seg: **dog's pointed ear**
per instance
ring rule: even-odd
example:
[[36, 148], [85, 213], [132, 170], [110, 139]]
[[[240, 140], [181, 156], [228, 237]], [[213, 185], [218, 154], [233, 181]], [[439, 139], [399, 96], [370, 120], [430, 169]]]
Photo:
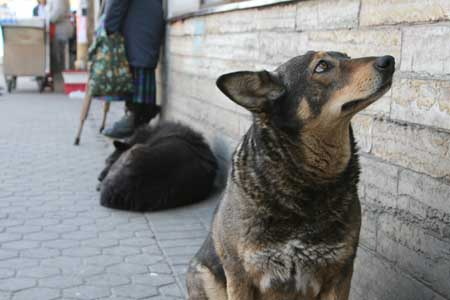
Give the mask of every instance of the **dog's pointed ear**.
[[114, 147], [118, 150], [121, 151], [125, 151], [131, 148], [131, 145], [127, 143], [115, 140], [113, 143]]
[[280, 82], [275, 74], [264, 70], [257, 72], [244, 71], [225, 74], [219, 77], [216, 83], [219, 89], [229, 98], [238, 104], [251, 111], [254, 112], [262, 111], [267, 103], [278, 99], [285, 94], [285, 88]]

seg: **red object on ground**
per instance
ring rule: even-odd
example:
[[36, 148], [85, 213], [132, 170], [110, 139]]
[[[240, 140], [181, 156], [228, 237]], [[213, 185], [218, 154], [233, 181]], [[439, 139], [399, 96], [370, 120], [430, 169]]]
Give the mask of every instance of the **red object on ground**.
[[49, 35], [50, 33], [50, 40], [53, 40], [55, 36], [56, 31], [56, 27], [55, 24], [51, 23], [50, 26]]
[[83, 92], [87, 91], [86, 90], [86, 86], [88, 79], [88, 75], [87, 71], [81, 70], [65, 70], [64, 72], [63, 70], [64, 87], [65, 93], [68, 94], [78, 91]]

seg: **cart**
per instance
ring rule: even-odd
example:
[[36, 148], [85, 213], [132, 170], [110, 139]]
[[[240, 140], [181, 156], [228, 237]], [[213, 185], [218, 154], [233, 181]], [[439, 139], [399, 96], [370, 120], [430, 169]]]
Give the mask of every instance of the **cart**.
[[48, 27], [45, 20], [40, 18], [34, 18], [32, 19], [19, 19], [11, 24], [2, 24], [2, 30], [4, 42], [4, 62], [3, 69], [8, 92], [12, 92], [17, 87], [17, 77], [22, 76], [31, 76], [35, 77], [41, 93], [47, 86], [54, 90], [53, 79], [50, 72], [50, 46]]

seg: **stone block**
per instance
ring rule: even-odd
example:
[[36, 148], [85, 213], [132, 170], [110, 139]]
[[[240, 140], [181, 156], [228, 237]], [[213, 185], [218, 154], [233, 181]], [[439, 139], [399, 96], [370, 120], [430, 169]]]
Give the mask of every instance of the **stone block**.
[[450, 207], [449, 203], [450, 195], [450, 184], [443, 181], [432, 178], [424, 174], [420, 174], [409, 170], [402, 170], [399, 175], [399, 180], [398, 191], [399, 195], [405, 195], [413, 199], [417, 200], [426, 205], [445, 213], [450, 214]]
[[431, 22], [449, 20], [450, 18], [450, 2], [446, 0], [431, 0], [427, 1], [419, 0], [392, 0], [388, 1], [382, 0], [362, 0], [361, 4], [360, 21], [360, 26], [366, 26], [383, 25], [403, 23]]
[[440, 128], [450, 130], [450, 81], [442, 80], [427, 80], [405, 79], [399, 79], [393, 86], [393, 96], [391, 118], [398, 120], [426, 125]]
[[403, 300], [432, 300], [436, 299], [445, 300], [423, 283], [404, 274], [403, 271], [395, 267], [395, 266], [373, 252], [367, 249], [360, 247], [356, 258], [352, 289], [356, 290], [356, 294], [363, 295], [363, 298], [353, 298], [353, 300], [357, 300], [361, 299], [368, 300], [390, 299]]
[[324, 1], [301, 1], [297, 6], [297, 10], [296, 29], [301, 31], [310, 30], [314, 30], [346, 28], [353, 28], [358, 26], [358, 17], [360, 2], [359, 0], [328, 0]]
[[450, 27], [442, 25], [425, 25], [423, 26], [417, 26], [407, 27], [403, 29], [403, 39], [402, 54], [401, 71], [418, 73], [424, 76], [440, 77], [439, 76], [450, 78], [450, 42]]
[[216, 35], [190, 36], [178, 37], [173, 37], [168, 46], [168, 52], [186, 56], [205, 57], [234, 60], [253, 60], [257, 57], [258, 35], [253, 33], [243, 33], [239, 34], [228, 34], [225, 39], [223, 35], [218, 34]]
[[408, 125], [402, 125], [395, 123], [386, 121], [376, 120], [374, 124], [373, 133], [373, 145], [372, 152], [374, 155], [384, 159], [392, 163], [400, 165], [418, 172], [426, 173], [434, 177], [450, 177], [450, 133], [436, 131], [431, 129]]
[[364, 156], [360, 156], [361, 172], [360, 180], [361, 184], [365, 186], [365, 197], [368, 202], [376, 202], [381, 204], [386, 207], [396, 207], [397, 186], [398, 180], [398, 168], [389, 164], [373, 158]]
[[312, 32], [308, 33], [308, 45], [311, 50], [323, 50], [328, 51], [332, 50], [346, 53], [352, 57], [372, 56], [393, 55], [399, 63], [401, 55], [401, 30], [390, 28], [383, 30], [342, 30], [334, 31]]
[[422, 279], [429, 283], [437, 291], [442, 295], [450, 297], [450, 287], [447, 280], [450, 275], [450, 262], [447, 258], [448, 254], [448, 243], [429, 234], [414, 223], [414, 220], [403, 216], [402, 220], [393, 215], [387, 214], [382, 214], [379, 218], [379, 225], [377, 237], [377, 251], [389, 260], [395, 262], [398, 266], [417, 279]]

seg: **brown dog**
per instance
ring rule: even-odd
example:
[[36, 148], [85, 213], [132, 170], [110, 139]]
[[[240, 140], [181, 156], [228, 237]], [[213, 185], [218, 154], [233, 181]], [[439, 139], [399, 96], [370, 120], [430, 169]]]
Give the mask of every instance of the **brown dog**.
[[341, 300], [348, 299], [360, 229], [361, 213], [357, 190], [359, 175], [359, 163], [350, 121], [355, 114], [381, 97], [391, 86], [395, 63], [394, 58], [390, 56], [351, 59], [345, 54], [334, 52], [309, 52], [304, 55], [293, 58], [272, 72], [240, 72], [223, 75], [218, 80], [217, 85], [231, 100], [253, 112], [253, 124], [235, 151], [231, 172], [224, 195], [215, 216], [211, 233], [191, 263], [187, 278], [190, 300]]

